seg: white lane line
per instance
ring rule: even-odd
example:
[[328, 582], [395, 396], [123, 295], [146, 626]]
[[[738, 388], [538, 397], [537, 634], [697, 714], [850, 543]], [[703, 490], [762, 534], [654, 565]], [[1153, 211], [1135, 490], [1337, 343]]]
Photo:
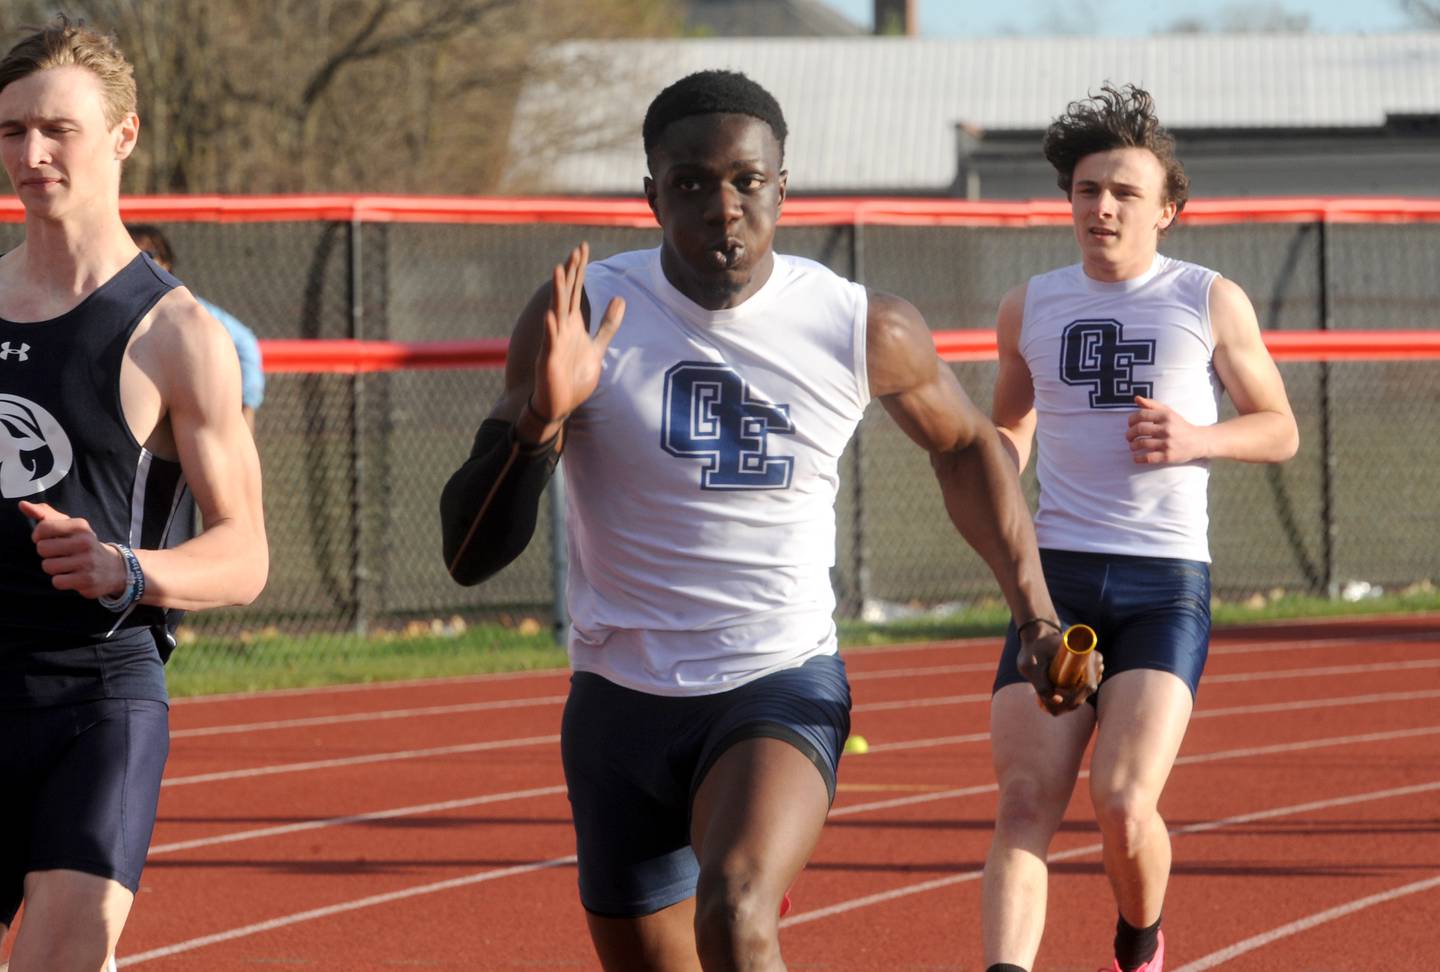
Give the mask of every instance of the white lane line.
[[[171, 739], [190, 738], [271, 730], [322, 726], [406, 718], [435, 716], [521, 707], [563, 704], [567, 698], [563, 694], [437, 706], [371, 711], [236, 724], [228, 724], [172, 730]], [[993, 670], [994, 663], [882, 670], [849, 675], [850, 680], [898, 678]], [[946, 701], [964, 701], [989, 700], [990, 694], [986, 693], [972, 697], [955, 697], [951, 700], [869, 703], [856, 708], [900, 708], [915, 704], [942, 704]]]
[[1376, 732], [1343, 737], [1337, 737], [1263, 746], [1250, 747], [1199, 754], [1181, 756], [1174, 761], [1177, 766], [1255, 756], [1297, 752], [1337, 745], [1390, 741], [1440, 734], [1440, 725], [1410, 729]]
[[315, 819], [283, 825], [234, 832], [152, 846], [148, 852], [151, 857], [204, 847], [273, 837], [331, 827], [434, 813], [494, 803], [567, 793], [565, 785], [552, 786], [512, 791], [329, 818]]
[[[565, 786], [553, 786], [363, 813], [229, 833], [154, 846], [149, 853], [153, 856], [201, 847], [270, 837], [355, 823], [435, 812], [464, 807], [565, 793]], [[1342, 737], [1181, 757], [1176, 763], [1194, 763], [1313, 748], [1320, 746], [1345, 744], [1357, 741], [1370, 742], [1440, 733], [1438, 726], [1355, 737]], [[996, 791], [996, 783], [979, 785], [840, 807], [830, 811], [830, 817], [840, 817], [917, 804], [965, 797]], [[970, 735], [900, 741], [872, 746], [870, 752], [904, 750], [983, 741], [989, 737], [988, 732]], [[409, 758], [401, 754], [393, 754], [397, 758]], [[416, 751], [430, 755], [435, 751]]]
[[916, 749], [987, 741], [990, 737], [989, 731], [970, 734], [907, 740], [891, 742], [870, 744], [868, 749], [869, 753]]
[[[1195, 719], [1315, 709], [1339, 706], [1414, 701], [1440, 697], [1440, 690], [1424, 690], [1409, 692], [1377, 693], [1353, 696], [1324, 698], [1199, 710], [1191, 716]], [[990, 695], [978, 695], [941, 697], [900, 702], [872, 703], [854, 706], [852, 712], [900, 709], [912, 706], [933, 706], [990, 701]], [[913, 740], [900, 743], [879, 743], [870, 745], [869, 751], [884, 751], [897, 748], [905, 749], [989, 740], [989, 732], [941, 737], [924, 740]]]
[[1354, 705], [1404, 702], [1440, 698], [1440, 689], [1406, 692], [1378, 693], [1366, 695], [1326, 698], [1308, 699], [1291, 702], [1282, 702], [1199, 710], [1192, 714], [1192, 719], [1223, 717], [1238, 715], [1324, 709], [1342, 705]]
[[[1440, 790], [1440, 780], [1429, 783], [1357, 794], [1236, 815], [1177, 828], [1170, 831], [1172, 837], [1209, 831], [1263, 819], [1289, 816], [1342, 806], [1412, 795]], [[976, 880], [983, 876], [983, 868], [887, 890], [787, 917], [779, 923], [783, 929], [905, 897]], [[1095, 843], [1049, 854], [1046, 861], [1051, 863], [1098, 854], [1103, 850], [1103, 843]]]
[[997, 646], [1003, 641], [1003, 634], [978, 636], [963, 638], [895, 643], [876, 646], [857, 646], [841, 648], [842, 657], [853, 655], [857, 658], [879, 655], [909, 652], [926, 652], [938, 650], [949, 650]]
[[988, 703], [991, 699], [991, 692], [971, 694], [865, 703], [852, 706], [852, 712], [871, 711], [879, 711], [976, 703]]
[[1344, 917], [1370, 907], [1414, 894], [1440, 888], [1440, 876], [1435, 876], [1365, 897], [1328, 909], [1241, 941], [1205, 956], [1180, 968], [1175, 972], [1203, 972], [1286, 937], [1306, 931], [1333, 920]]
[[[430, 893], [576, 862], [573, 856], [496, 871], [491, 871], [312, 910], [190, 940], [122, 959], [119, 965], [128, 965], [163, 957], [305, 921], [414, 896]], [[782, 928], [905, 896], [977, 879], [983, 872], [974, 871], [898, 888], [783, 919]], [[1412, 730], [1307, 741], [1303, 743], [1199, 755], [1187, 761], [1201, 762], [1290, 749], [1305, 749], [1440, 732], [1440, 726]], [[920, 794], [833, 810], [829, 816], [844, 816], [995, 791], [994, 783], [931, 794]], [[1221, 826], [1296, 812], [1294, 808], [1280, 808], [1178, 828], [1174, 833], [1193, 833]], [[1374, 795], [1361, 795], [1297, 805], [1304, 810], [1360, 802]], [[1096, 844], [1051, 855], [1048, 860], [1057, 861], [1099, 852], [1101, 845]], [[1440, 789], [1440, 782], [1378, 792], [1391, 795]]]
[[980, 672], [993, 672], [996, 668], [997, 660], [963, 664], [876, 670], [868, 672], [848, 673], [848, 678], [851, 682], [869, 680]]
[[170, 700], [171, 706], [243, 701], [274, 697], [281, 698], [306, 695], [359, 693], [416, 687], [521, 680], [527, 678], [549, 678], [568, 677], [571, 673], [567, 667], [455, 676], [440, 676], [423, 678], [258, 690], [176, 697]]
[[500, 879], [575, 864], [575, 855], [505, 868], [485, 871], [461, 877], [376, 895], [275, 918], [124, 957], [117, 960], [118, 967], [128, 967], [163, 958], [313, 920], [424, 895], [431, 894]]
[[1440, 781], [1429, 782], [1307, 802], [1290, 806], [1236, 815], [1213, 821], [1195, 823], [1171, 829], [1170, 834], [1177, 836], [1208, 832], [1227, 826], [1301, 814], [1379, 800], [1423, 794], [1440, 790]]
[[[448, 715], [491, 710], [564, 704], [565, 695], [549, 695], [446, 705], [417, 707], [189, 728], [173, 730], [170, 738], [179, 739], [278, 730]], [[1249, 673], [1214, 674], [1205, 677], [1204, 684], [1247, 683], [1307, 677], [1331, 677], [1369, 673], [1440, 668], [1440, 659], [1412, 660], [1349, 666], [1311, 667]], [[994, 662], [886, 669], [850, 674], [850, 681], [934, 676], [992, 671]], [[964, 704], [990, 700], [988, 692], [929, 699], [864, 703], [855, 707], [856, 711], [897, 710], [919, 705]], [[1355, 641], [1335, 639], [1334, 645], [1353, 645]], [[355, 691], [371, 686], [341, 686]], [[492, 676], [475, 676], [488, 679]]]
[[1298, 668], [1249, 673], [1229, 673], [1203, 677], [1202, 684], [1243, 682], [1312, 677], [1323, 677], [1440, 668], [1440, 659], [1418, 659], [1405, 661], [1373, 663], [1369, 664], [1320, 667], [1311, 666]]
[[1281, 641], [1273, 641], [1258, 639], [1232, 641], [1222, 638], [1223, 644], [1212, 646], [1209, 655], [1250, 654], [1331, 648], [1419, 641], [1440, 643], [1440, 627], [1433, 631], [1407, 632], [1393, 634], [1361, 633], [1351, 636], [1344, 636]]
[[[1327, 738], [1268, 746], [1220, 751], [1182, 756], [1176, 761], [1177, 765], [1229, 760], [1258, 755], [1270, 755], [1336, 746], [1388, 741], [1440, 734], [1440, 725], [1414, 729]], [[997, 783], [912, 796], [900, 797], [873, 803], [831, 809], [830, 817], [970, 796], [999, 790]], [[977, 741], [975, 737], [946, 737], [942, 739], [913, 740], [888, 744], [886, 748], [896, 750], [942, 745], [954, 741], [966, 742]], [[1087, 779], [1090, 772], [1086, 769], [1079, 772], [1078, 779]], [[869, 752], [874, 752], [881, 747], [872, 745]]]
[[161, 787], [170, 787], [299, 772], [380, 762], [423, 758], [547, 744], [559, 742], [559, 735], [546, 735], [413, 750], [396, 751], [322, 760], [265, 766], [238, 770], [217, 772], [165, 779]]
[[841, 817], [930, 802], [961, 798], [996, 791], [999, 784], [992, 783], [967, 787], [895, 798], [847, 806], [830, 810], [828, 818]]
[[[545, 735], [421, 749], [396, 751], [330, 759], [258, 767], [169, 778], [162, 783], [162, 787], [173, 787], [383, 762], [414, 759], [558, 743], [559, 735]], [[869, 752], [881, 752], [925, 748], [986, 741], [990, 734], [981, 733], [872, 744]], [[1374, 700], [1374, 696], [1358, 696], [1350, 698], [1323, 700], [1333, 706]], [[1379, 732], [1367, 738], [1378, 740], [1403, 737]], [[1403, 734], [1426, 734], [1440, 729], [1405, 730]], [[1271, 750], [1263, 749], [1236, 751], [1259, 755]], [[1190, 757], [1182, 757], [1176, 762], [1186, 762]], [[1302, 705], [1314, 705], [1320, 703], [1310, 702]]]
[[[567, 667], [458, 676], [449, 676], [223, 693], [178, 697], [171, 700], [172, 707], [264, 698], [327, 694], [349, 694], [424, 686], [567, 677], [570, 673]], [[1227, 643], [1210, 648], [1210, 654], [1244, 654], [1259, 651], [1289, 651], [1380, 642], [1440, 641], [1440, 617], [1437, 617], [1437, 631], [1405, 632], [1386, 635], [1364, 630], [1373, 623], [1407, 615], [1328, 619], [1326, 623], [1337, 629], [1353, 626], [1362, 629], [1352, 636], [1277, 642], [1255, 639], [1230, 643], [1222, 629], [1218, 634]], [[843, 649], [842, 656], [853, 655], [857, 657], [895, 653], [958, 649], [986, 646], [998, 647], [1003, 638], [996, 635], [938, 641], [905, 643], [871, 647], [859, 646]], [[1314, 624], [1316, 619], [1296, 619], [1267, 623], [1272, 628]], [[976, 671], [987, 667], [979, 664]]]
[[567, 696], [559, 695], [499, 700], [460, 704], [374, 711], [239, 724], [231, 724], [171, 731], [171, 738], [189, 738], [282, 729], [455, 714], [563, 704]]

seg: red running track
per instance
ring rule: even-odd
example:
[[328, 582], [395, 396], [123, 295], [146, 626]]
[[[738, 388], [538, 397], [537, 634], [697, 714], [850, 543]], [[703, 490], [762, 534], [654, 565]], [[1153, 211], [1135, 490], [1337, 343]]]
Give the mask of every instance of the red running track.
[[[120, 953], [121, 968], [223, 972], [272, 967], [318, 970], [595, 968], [576, 895], [573, 848], [556, 740], [566, 674], [551, 672], [179, 701], [172, 709], [174, 740], [152, 853]], [[1217, 633], [1194, 720], [1161, 807], [1174, 836], [1175, 865], [1166, 916], [1170, 972], [1285, 969], [1289, 972], [1431, 972], [1439, 966], [1435, 922], [1440, 910], [1440, 616], [1279, 625]], [[798, 882], [781, 937], [791, 969], [979, 971], [979, 877], [996, 809], [986, 730], [996, 642], [978, 640], [858, 651], [847, 654], [856, 705], [854, 725], [872, 744], [869, 754], [845, 758], [835, 809], [813, 860]], [[1087, 796], [1080, 786], [1052, 852], [1050, 920], [1035, 972], [1091, 972], [1106, 961], [1114, 915]]]

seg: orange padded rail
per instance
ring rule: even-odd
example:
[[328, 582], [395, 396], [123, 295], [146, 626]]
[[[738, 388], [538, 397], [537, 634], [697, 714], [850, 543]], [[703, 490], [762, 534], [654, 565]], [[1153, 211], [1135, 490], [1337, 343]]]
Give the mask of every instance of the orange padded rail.
[[[327, 340], [265, 340], [260, 342], [266, 372], [354, 373], [377, 371], [500, 368], [505, 364], [507, 341], [499, 339], [469, 341], [411, 342]], [[1440, 331], [1265, 331], [1264, 340], [1274, 358], [1280, 361], [1335, 361], [1440, 359]], [[936, 332], [933, 336], [942, 359], [952, 362], [995, 360], [997, 353], [995, 332], [977, 329]]]
[[354, 374], [380, 371], [497, 368], [504, 366], [508, 342], [502, 339], [472, 341], [410, 342], [332, 340], [263, 340], [259, 341], [265, 372], [336, 373]]
[[[264, 222], [283, 221], [434, 222], [498, 224], [555, 223], [595, 226], [654, 227], [653, 218], [642, 198], [389, 196], [332, 194], [325, 195], [222, 196], [218, 195], [126, 197], [121, 200], [122, 216], [131, 221], [182, 222]], [[792, 197], [786, 201], [783, 220], [785, 225], [857, 225], [1040, 226], [1068, 224], [1069, 206], [1063, 199], [1019, 201], [969, 201], [946, 198], [908, 198]], [[1182, 215], [1182, 221], [1193, 224], [1271, 222], [1398, 223], [1440, 221], [1440, 199], [1376, 197], [1191, 199]], [[22, 222], [25, 214], [18, 198], [0, 199], [0, 222]]]
[[[1313, 330], [1309, 331], [1265, 331], [1262, 336], [1273, 358], [1279, 361], [1323, 361], [1398, 360], [1417, 358], [1440, 358], [1440, 331], [1363, 331]], [[997, 355], [995, 332], [986, 330], [936, 331], [934, 339], [941, 357], [951, 362], [993, 360]]]

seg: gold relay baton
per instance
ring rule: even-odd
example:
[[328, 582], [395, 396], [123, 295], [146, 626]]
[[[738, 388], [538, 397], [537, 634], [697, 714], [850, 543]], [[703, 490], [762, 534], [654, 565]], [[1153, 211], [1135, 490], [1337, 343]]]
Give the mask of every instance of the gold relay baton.
[[1072, 624], [1061, 632], [1061, 649], [1053, 658], [1049, 667], [1049, 678], [1059, 688], [1074, 688], [1084, 681], [1089, 657], [1097, 647], [1098, 637], [1094, 629], [1084, 624]]

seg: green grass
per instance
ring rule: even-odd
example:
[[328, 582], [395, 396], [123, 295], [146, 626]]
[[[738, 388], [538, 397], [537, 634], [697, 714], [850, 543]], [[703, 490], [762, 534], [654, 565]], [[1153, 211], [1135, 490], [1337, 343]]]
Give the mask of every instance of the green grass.
[[[178, 649], [167, 670], [171, 694], [182, 696], [557, 668], [566, 665], [565, 653], [533, 621], [519, 628], [489, 623], [438, 633], [418, 629], [412, 634], [390, 633], [368, 637], [352, 634], [288, 635], [273, 629], [226, 640], [199, 635]], [[1353, 602], [1293, 596], [1214, 605], [1216, 625], [1235, 625], [1283, 619], [1440, 611], [1440, 591], [1422, 590]], [[986, 604], [944, 617], [925, 616], [882, 624], [840, 621], [841, 646], [851, 649], [890, 644], [997, 635], [1003, 631], [1010, 615], [1000, 604]]]
[[1440, 611], [1440, 592], [1426, 585], [1410, 591], [1351, 602], [1290, 595], [1267, 599], [1262, 602], [1218, 603], [1213, 606], [1212, 615], [1216, 625], [1236, 625], [1273, 620], [1429, 612]]
[[389, 635], [366, 637], [349, 633], [297, 636], [275, 632], [257, 634], [242, 640], [199, 637], [177, 649], [166, 671], [172, 696], [181, 696], [440, 677], [564, 667], [567, 658], [548, 631], [526, 633], [498, 625], [479, 625], [453, 635]]

